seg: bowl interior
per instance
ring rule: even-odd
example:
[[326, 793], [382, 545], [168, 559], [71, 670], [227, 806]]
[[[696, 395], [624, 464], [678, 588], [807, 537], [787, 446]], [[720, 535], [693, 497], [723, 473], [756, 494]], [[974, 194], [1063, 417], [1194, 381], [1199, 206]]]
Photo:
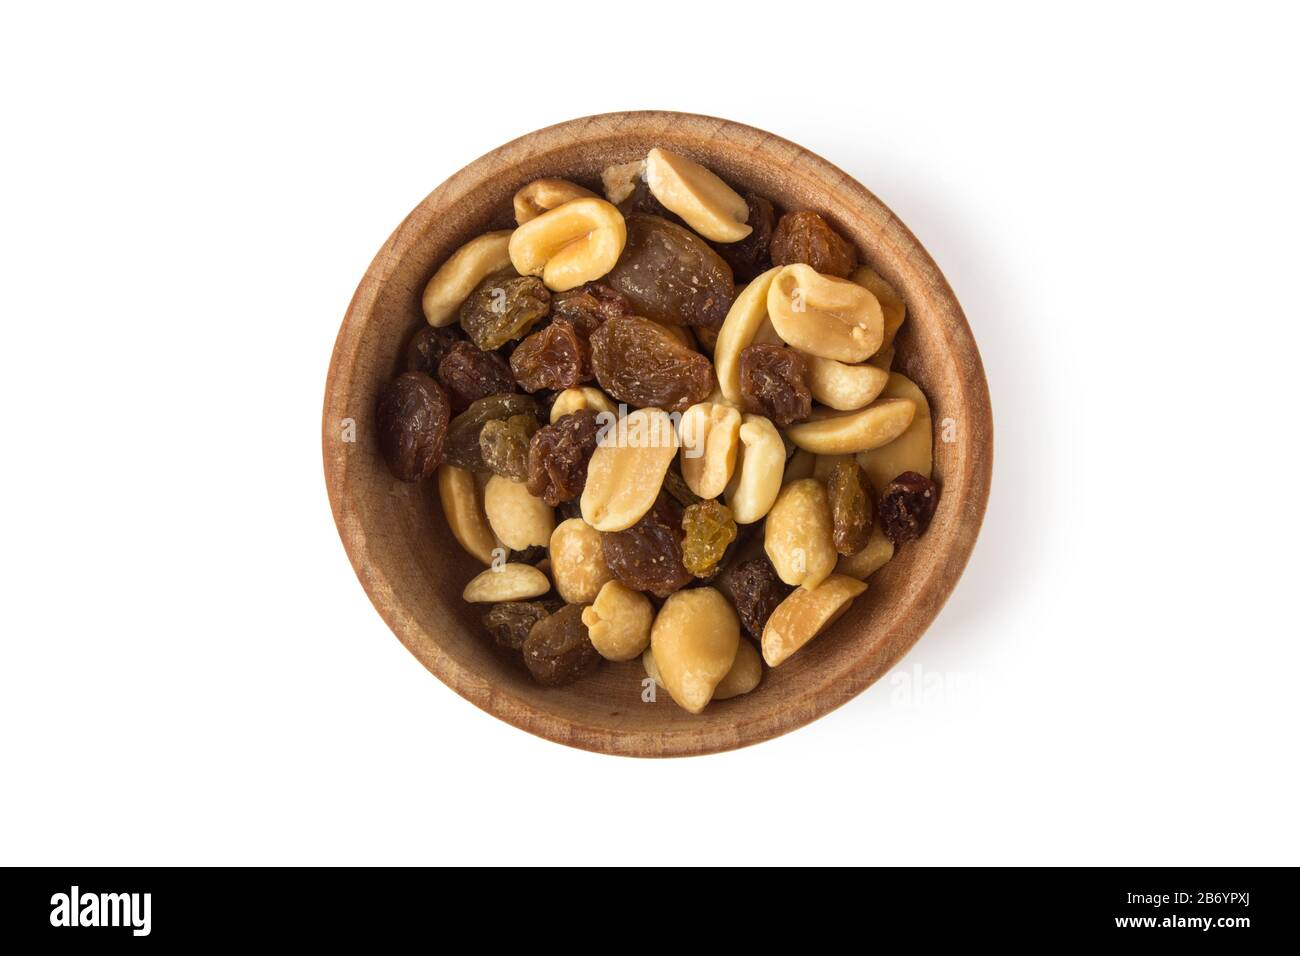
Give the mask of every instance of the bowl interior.
[[[469, 700], [513, 724], [556, 741], [605, 752], [637, 755], [682, 755], [722, 750], [759, 741], [801, 725], [853, 697], [892, 665], [918, 637], [947, 597], [968, 557], [986, 501], [991, 448], [987, 393], [976, 348], [953, 295], [921, 245], [874, 196], [831, 164], [784, 140], [739, 124], [686, 114], [636, 113], [587, 118], [533, 133], [485, 156], [444, 183], [405, 220], [372, 263], [348, 311], [331, 366], [323, 426], [327, 481], [338, 527], [355, 568], [376, 606], [401, 640], [427, 667]], [[653, 146], [664, 146], [701, 162], [738, 188], [764, 194], [784, 209], [814, 209], [826, 216], [905, 297], [909, 314], [897, 341], [896, 369], [914, 379], [928, 395], [936, 428], [952, 418], [951, 442], [935, 438], [934, 469], [943, 494], [930, 530], [871, 578], [868, 590], [839, 621], [779, 668], [768, 670], [756, 692], [713, 704], [699, 717], [680, 710], [662, 690], [648, 702], [641, 663], [605, 664], [594, 674], [569, 687], [549, 689], [534, 685], [517, 656], [500, 652], [484, 637], [479, 619], [485, 608], [464, 604], [461, 589], [482, 566], [461, 551], [445, 526], [433, 481], [412, 486], [393, 480], [377, 450], [371, 425], [378, 390], [397, 371], [404, 342], [424, 321], [419, 303], [424, 285], [437, 266], [462, 243], [486, 230], [512, 227], [511, 197], [518, 188], [537, 177], [558, 175], [599, 191], [602, 168], [642, 157]], [[355, 421], [355, 441], [344, 441], [347, 419]]]

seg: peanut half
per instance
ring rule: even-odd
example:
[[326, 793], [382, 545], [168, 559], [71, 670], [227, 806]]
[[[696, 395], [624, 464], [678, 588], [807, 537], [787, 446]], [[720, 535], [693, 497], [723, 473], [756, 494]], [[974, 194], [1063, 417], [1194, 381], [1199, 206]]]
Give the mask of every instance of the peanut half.
[[[760, 683], [762, 674], [762, 659], [758, 650], [753, 643], [742, 639], [739, 643], [735, 660], [727, 674], [717, 685], [712, 696], [712, 700], [724, 700], [750, 692]], [[660, 687], [666, 687], [654, 656], [653, 648], [647, 647], [642, 655], [642, 664], [647, 675]]]
[[493, 532], [504, 545], [512, 550], [521, 551], [533, 546], [547, 546], [555, 527], [554, 509], [528, 492], [526, 485], [498, 475], [493, 475], [488, 479], [484, 494], [484, 509]]
[[616, 409], [608, 397], [600, 390], [593, 387], [584, 386], [565, 389], [556, 396], [551, 408], [549, 420], [552, 425], [565, 415], [588, 408], [598, 413], [606, 413], [616, 416]]
[[550, 590], [550, 582], [543, 572], [532, 566], [520, 563], [508, 563], [482, 571], [466, 585], [462, 596], [465, 601], [471, 603], [491, 603], [526, 600], [544, 594]]
[[809, 387], [814, 399], [832, 409], [845, 411], [856, 410], [864, 407], [878, 397], [889, 380], [889, 372], [869, 364], [850, 365], [831, 359], [809, 356], [808, 361], [810, 370]]
[[738, 293], [719, 331], [714, 350], [714, 361], [719, 387], [728, 401], [738, 405], [742, 402], [739, 368], [739, 357], [744, 348], [757, 341], [765, 326], [771, 328], [766, 305], [772, 281], [781, 270], [778, 266], [758, 276]]
[[691, 491], [703, 499], [715, 498], [722, 494], [734, 472], [739, 446], [739, 434], [742, 422], [741, 411], [728, 405], [705, 402], [692, 406], [682, 415], [680, 427], [682, 475]]
[[488, 276], [511, 266], [511, 258], [508, 251], [512, 230], [502, 230], [481, 235], [462, 246], [437, 270], [425, 287], [422, 299], [423, 312], [429, 324], [438, 327], [449, 325], [456, 320], [457, 311], [477, 285]]
[[484, 510], [483, 495], [473, 472], [444, 463], [437, 470], [437, 482], [439, 495], [446, 521], [454, 537], [464, 550], [484, 564], [492, 564], [493, 552], [499, 545]]
[[780, 492], [785, 461], [785, 447], [780, 434], [770, 420], [761, 415], [744, 414], [739, 432], [740, 448], [732, 478], [725, 491], [726, 502], [731, 509], [737, 524], [749, 524], [759, 521], [768, 513]]
[[773, 279], [768, 295], [767, 309], [774, 328], [783, 341], [806, 354], [853, 364], [862, 362], [880, 349], [883, 333], [883, 314], [879, 303], [869, 291], [853, 282], [821, 274], [804, 264], [791, 264], [783, 267]]
[[601, 178], [606, 198], [610, 203], [617, 204], [628, 198], [635, 190], [637, 181], [645, 178], [646, 161], [642, 159], [610, 166], [603, 170]]
[[761, 641], [764, 659], [770, 667], [777, 667], [846, 611], [854, 598], [868, 589], [866, 583], [841, 574], [832, 574], [814, 589], [800, 588], [793, 592], [775, 608], [764, 627]]
[[603, 276], [612, 269], [622, 252], [626, 241], [626, 227], [622, 214], [611, 204], [599, 198], [591, 197], [571, 200], [528, 221], [515, 230], [509, 241], [509, 260], [521, 275], [540, 276], [551, 291], [566, 291]]
[[879, 400], [858, 411], [828, 415], [790, 426], [785, 434], [797, 447], [822, 455], [850, 454], [880, 447], [896, 439], [907, 429], [914, 417], [916, 406], [911, 400], [886, 398]]
[[720, 592], [709, 586], [674, 592], [664, 603], [655, 619], [651, 633], [651, 648], [665, 687], [680, 706], [694, 714], [701, 713], [735, 662], [740, 642], [740, 625], [735, 610]]
[[587, 626], [589, 639], [603, 658], [614, 661], [627, 661], [649, 651], [651, 629], [654, 616], [653, 608], [646, 596], [615, 580], [609, 580], [602, 586], [591, 604], [582, 611], [582, 622]]
[[681, 217], [696, 233], [714, 242], [731, 243], [743, 239], [753, 231], [747, 223], [749, 211], [744, 199], [711, 171], [687, 158], [660, 148], [654, 148], [646, 155], [645, 178], [651, 193], [665, 208]]
[[872, 293], [877, 299], [882, 309], [883, 319], [883, 334], [881, 348], [891, 347], [895, 336], [905, 320], [906, 312], [905, 304], [896, 290], [870, 266], [862, 265], [850, 275], [850, 281], [862, 286]]
[[580, 518], [575, 517], [561, 522], [554, 530], [549, 539], [549, 553], [551, 561], [551, 571], [557, 592], [566, 603], [587, 604], [593, 601], [603, 586], [613, 578], [605, 562], [601, 534]]
[[833, 572], [838, 556], [832, 540], [832, 523], [826, 488], [822, 482], [812, 477], [788, 483], [781, 491], [766, 520], [764, 530], [764, 549], [779, 577], [788, 584], [814, 589]]
[[932, 475], [933, 427], [929, 404], [923, 392], [909, 379], [899, 373], [891, 373], [888, 382], [881, 396], [885, 398], [911, 401], [915, 407], [915, 414], [906, 429], [890, 443], [858, 454], [858, 462], [863, 468], [873, 488], [879, 494], [889, 482], [903, 472], [913, 471], [928, 477]]
[[648, 407], [630, 413], [609, 429], [592, 455], [580, 504], [583, 519], [596, 530], [606, 532], [625, 530], [637, 522], [653, 505], [663, 484], [664, 476], [678, 451], [678, 439], [670, 416], [660, 408]]
[[598, 198], [591, 191], [566, 180], [553, 178], [544, 178], [533, 181], [516, 192], [513, 199], [514, 212], [517, 224], [522, 225], [546, 212], [574, 199], [593, 197]]
[[859, 580], [863, 580], [890, 561], [894, 552], [894, 545], [884, 533], [878, 521], [873, 526], [867, 543], [862, 549], [854, 554], [840, 557], [835, 568], [836, 574], [844, 574]]

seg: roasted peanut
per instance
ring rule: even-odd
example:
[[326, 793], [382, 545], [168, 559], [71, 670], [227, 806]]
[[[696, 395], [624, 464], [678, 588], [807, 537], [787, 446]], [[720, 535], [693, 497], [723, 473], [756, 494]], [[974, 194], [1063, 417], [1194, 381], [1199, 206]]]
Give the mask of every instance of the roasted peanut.
[[767, 309], [774, 328], [783, 341], [806, 354], [853, 364], [863, 362], [880, 348], [883, 332], [883, 314], [879, 303], [869, 291], [853, 282], [819, 274], [809, 266], [801, 264], [783, 266], [772, 281], [768, 294]]
[[516, 192], [513, 199], [514, 212], [517, 224], [521, 225], [566, 202], [579, 198], [596, 197], [591, 191], [566, 180], [550, 178], [544, 178], [533, 181]]
[[769, 512], [780, 491], [785, 461], [785, 447], [780, 434], [770, 420], [760, 415], [744, 414], [739, 432], [740, 448], [732, 478], [726, 489], [725, 498], [738, 524], [749, 524], [759, 521]]
[[840, 557], [835, 568], [836, 574], [846, 575], [862, 581], [887, 563], [893, 556], [894, 546], [877, 522], [872, 528], [867, 544], [859, 551], [854, 554]]
[[462, 246], [437, 270], [425, 287], [422, 299], [423, 312], [429, 324], [436, 327], [449, 325], [456, 321], [458, 310], [478, 284], [488, 276], [511, 266], [511, 258], [508, 251], [512, 230], [502, 230], [481, 235]]
[[597, 197], [574, 199], [542, 214], [517, 228], [511, 236], [508, 245], [510, 261], [521, 275], [540, 276], [551, 291], [566, 291], [603, 276], [615, 265], [626, 243], [626, 226], [621, 213], [611, 204]]
[[851, 274], [850, 280], [864, 287], [876, 297], [882, 309], [883, 319], [883, 333], [881, 349], [891, 347], [894, 339], [906, 316], [906, 307], [901, 297], [893, 287], [871, 267], [862, 265]]
[[787, 462], [783, 473], [782, 484], [784, 485], [800, 479], [814, 477], [816, 472], [817, 456], [802, 449], [797, 449]]
[[549, 551], [551, 562], [551, 572], [557, 592], [565, 602], [573, 604], [587, 604], [593, 601], [603, 586], [613, 578], [605, 562], [600, 534], [580, 518], [570, 518], [556, 526], [549, 540]]
[[814, 588], [832, 573], [838, 557], [832, 540], [832, 522], [825, 484], [813, 478], [790, 482], [781, 491], [767, 516], [764, 529], [764, 549], [779, 577], [787, 584]]
[[529, 493], [525, 484], [497, 475], [491, 475], [484, 490], [484, 509], [491, 527], [497, 538], [511, 550], [521, 551], [533, 546], [545, 546], [550, 541], [555, 525], [553, 508]]
[[660, 148], [651, 149], [646, 159], [645, 178], [651, 193], [665, 208], [681, 217], [694, 231], [709, 240], [726, 243], [736, 242], [748, 236], [753, 228], [746, 223], [750, 212], [745, 200], [712, 172], [694, 161]]
[[903, 472], [914, 471], [928, 478], [932, 476], [932, 458], [933, 426], [928, 402], [922, 391], [909, 379], [899, 373], [891, 373], [882, 395], [886, 399], [910, 400], [915, 406], [915, 413], [910, 423], [902, 433], [889, 443], [858, 454], [858, 460], [877, 494], [882, 493], [886, 485]]
[[888, 372], [869, 364], [850, 365], [831, 359], [809, 356], [808, 361], [810, 370], [809, 387], [814, 399], [831, 409], [848, 411], [862, 408], [878, 397], [888, 381]]
[[[736, 657], [730, 670], [715, 688], [712, 699], [722, 700], [745, 694], [753, 690], [761, 680], [762, 672], [762, 659], [757, 648], [749, 641], [741, 640], [738, 646]], [[642, 664], [647, 676], [651, 678], [659, 687], [666, 688], [662, 675], [655, 660], [653, 648], [647, 647], [642, 655]]]
[[886, 371], [891, 370], [895, 352], [893, 345], [887, 347], [883, 347], [874, 355], [867, 360], [867, 364], [874, 366]]
[[483, 493], [476, 480], [473, 472], [444, 463], [437, 470], [438, 490], [445, 518], [454, 538], [470, 554], [485, 564], [492, 564], [494, 550], [501, 545], [494, 535], [484, 509]]
[[557, 395], [552, 405], [549, 418], [550, 423], [553, 424], [565, 415], [588, 408], [598, 413], [606, 413], [616, 416], [616, 409], [607, 396], [598, 388], [582, 386], [565, 389]]
[[820, 455], [850, 454], [880, 447], [894, 440], [905, 431], [913, 419], [917, 407], [910, 399], [880, 399], [861, 410], [824, 416], [790, 426], [785, 433], [796, 446]]
[[665, 601], [652, 625], [651, 642], [655, 660], [666, 688], [677, 703], [691, 713], [699, 714], [712, 697], [717, 686], [729, 672], [736, 658], [740, 641], [739, 619], [731, 605], [719, 591], [709, 586], [675, 592]]
[[705, 403], [692, 406], [681, 417], [681, 469], [684, 480], [693, 493], [703, 499], [715, 498], [722, 494], [734, 472], [739, 446], [739, 436], [742, 420], [740, 411], [730, 405]]
[[[716, 372], [720, 389], [729, 402], [738, 405], [742, 402], [740, 383], [739, 358], [744, 348], [755, 343], [765, 328], [771, 329], [767, 311], [767, 301], [772, 281], [780, 270], [779, 266], [760, 275], [738, 292], [719, 331], [713, 354]], [[773, 329], [770, 334], [776, 336]]]
[[482, 571], [466, 585], [462, 596], [465, 601], [471, 603], [493, 603], [524, 600], [544, 594], [550, 590], [550, 582], [540, 570], [527, 564], [517, 563], [508, 563]]
[[602, 586], [592, 602], [582, 613], [582, 621], [587, 626], [589, 639], [602, 656], [611, 661], [628, 661], [649, 650], [651, 628], [654, 615], [650, 601], [642, 594], [615, 580], [609, 580]]
[[791, 593], [771, 614], [764, 628], [761, 642], [764, 660], [771, 667], [777, 667], [846, 611], [854, 598], [867, 589], [866, 583], [841, 574], [832, 574], [815, 588], [800, 588]]
[[602, 173], [602, 182], [606, 198], [612, 204], [620, 204], [635, 191], [637, 182], [645, 178], [646, 161], [643, 159], [607, 167]]
[[663, 484], [664, 475], [677, 453], [678, 439], [671, 418], [661, 409], [650, 407], [631, 412], [610, 428], [593, 453], [589, 463], [585, 487], [580, 500], [582, 516], [595, 530], [609, 532], [625, 530], [635, 524], [653, 505]]

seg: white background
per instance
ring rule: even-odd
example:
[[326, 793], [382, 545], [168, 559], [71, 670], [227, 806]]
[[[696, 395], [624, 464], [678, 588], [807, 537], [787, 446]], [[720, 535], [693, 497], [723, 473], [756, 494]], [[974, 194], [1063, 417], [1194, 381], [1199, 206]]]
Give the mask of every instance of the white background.
[[[0, 629], [0, 862], [40, 864], [662, 862], [1297, 864], [1295, 395], [1297, 327], [1296, 21], [1269, 8], [1080, 4], [1071, 13], [1039, 5], [685, 4], [211, 5], [205, 14], [170, 5], [9, 7], [0, 26], [4, 336], [0, 350], [4, 569]], [[517, 134], [576, 116], [638, 107], [721, 115], [771, 130], [826, 156], [868, 185], [917, 233], [953, 284], [981, 346], [993, 397], [997, 447], [992, 503], [970, 567], [944, 612], [894, 674], [813, 726], [742, 752], [663, 763], [601, 757], [538, 740], [475, 710], [427, 673], [388, 632], [351, 572], [327, 508], [318, 422], [328, 359], [344, 309], [370, 259], [403, 216], [444, 177]]]

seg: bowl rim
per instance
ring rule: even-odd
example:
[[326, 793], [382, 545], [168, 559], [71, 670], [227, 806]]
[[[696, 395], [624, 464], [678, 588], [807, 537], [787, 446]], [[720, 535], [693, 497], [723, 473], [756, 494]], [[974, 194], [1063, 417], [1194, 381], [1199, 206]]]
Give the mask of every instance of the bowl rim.
[[[337, 529], [353, 569], [376, 610], [407, 649], [443, 683], [481, 709], [518, 728], [551, 741], [599, 753], [636, 756], [691, 756], [725, 751], [769, 740], [808, 724], [857, 696], [904, 657], [939, 613], [969, 561], [987, 506], [992, 474], [993, 438], [991, 405], [982, 360], [959, 302], [930, 254], [895, 214], [862, 184], [819, 155], [769, 132], [734, 121], [692, 113], [646, 110], [597, 114], [565, 121], [524, 134], [481, 156], [434, 188], [397, 226], [369, 265], [348, 306], [333, 349], [326, 384], [322, 422], [322, 450], [327, 491]], [[763, 716], [734, 725], [732, 733], [724, 736], [675, 732], [661, 734], [640, 730], [615, 731], [581, 726], [539, 708], [503, 688], [495, 688], [439, 648], [436, 641], [419, 640], [424, 631], [394, 597], [393, 588], [369, 558], [370, 546], [365, 530], [351, 516], [348, 456], [331, 452], [336, 423], [342, 418], [364, 325], [380, 293], [405, 252], [423, 234], [431, 219], [464, 196], [465, 184], [479, 183], [511, 167], [517, 155], [544, 151], [548, 145], [608, 137], [631, 125], [668, 126], [735, 142], [756, 141], [778, 148], [796, 174], [812, 168], [821, 177], [834, 176], [837, 190], [849, 193], [848, 203], [870, 211], [929, 287], [928, 296], [940, 306], [944, 326], [959, 341], [959, 373], [968, 402], [962, 413], [979, 438], [980, 454], [965, 455], [962, 478], [965, 494], [950, 548], [926, 575], [906, 616], [890, 635], [889, 653], [879, 657], [864, 655], [827, 684], [763, 712]]]

